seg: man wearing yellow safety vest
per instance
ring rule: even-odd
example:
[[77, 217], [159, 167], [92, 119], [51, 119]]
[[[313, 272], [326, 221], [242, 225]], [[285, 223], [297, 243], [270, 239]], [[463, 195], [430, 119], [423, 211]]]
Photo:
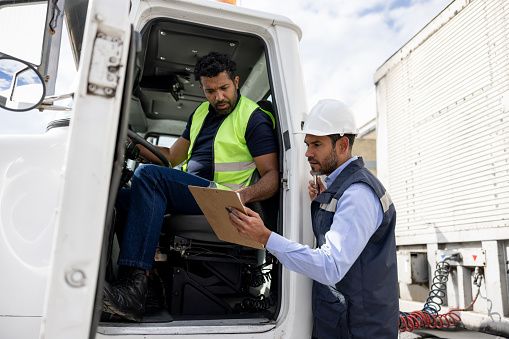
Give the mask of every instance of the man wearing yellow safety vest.
[[[275, 124], [273, 116], [260, 108], [257, 104], [239, 94], [239, 77], [235, 75], [236, 65], [229, 55], [212, 52], [198, 59], [195, 67], [194, 74], [208, 101], [201, 104], [190, 117], [185, 130], [171, 148], [157, 147], [174, 167], [184, 162], [182, 171], [155, 165], [142, 165], [135, 172], [130, 189], [121, 190], [117, 198], [116, 209], [128, 211], [120, 248], [118, 263], [124, 274], [122, 280], [112, 284], [105, 282], [102, 310], [130, 320], [141, 321], [144, 313], [148, 284], [148, 273], [151, 269], [158, 242], [164, 215], [168, 213], [183, 214], [202, 214], [200, 209], [188, 189], [188, 185], [223, 188], [238, 191], [243, 203], [264, 200], [274, 195], [278, 189], [278, 171], [277, 146], [274, 131]], [[162, 162], [145, 148], [139, 146], [141, 156], [154, 164]], [[261, 177], [256, 183], [251, 182], [256, 169]]]

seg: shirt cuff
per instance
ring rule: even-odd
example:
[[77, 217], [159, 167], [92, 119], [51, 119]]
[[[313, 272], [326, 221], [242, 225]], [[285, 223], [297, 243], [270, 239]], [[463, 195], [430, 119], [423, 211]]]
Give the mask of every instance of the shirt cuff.
[[283, 253], [285, 252], [287, 247], [290, 242], [291, 241], [274, 232], [273, 231], [269, 237], [269, 238], [265, 247], [268, 250], [272, 253]]

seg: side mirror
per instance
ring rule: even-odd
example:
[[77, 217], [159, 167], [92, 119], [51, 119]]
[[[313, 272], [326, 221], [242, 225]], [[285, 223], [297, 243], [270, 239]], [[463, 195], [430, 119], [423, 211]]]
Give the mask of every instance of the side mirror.
[[8, 57], [0, 57], [0, 107], [8, 110], [21, 112], [33, 109], [40, 105], [45, 96], [46, 88], [42, 77], [33, 66], [23, 61]]

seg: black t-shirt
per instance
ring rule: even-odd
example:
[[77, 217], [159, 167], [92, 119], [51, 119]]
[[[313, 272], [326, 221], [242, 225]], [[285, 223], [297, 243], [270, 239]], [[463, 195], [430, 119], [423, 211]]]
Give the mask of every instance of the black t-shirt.
[[[187, 171], [208, 180], [213, 180], [213, 143], [214, 137], [221, 124], [227, 115], [218, 114], [215, 110], [212, 105], [209, 105], [209, 112], [203, 123], [203, 127], [195, 142], [189, 162]], [[253, 158], [259, 156], [277, 152], [276, 140], [272, 121], [268, 114], [267, 114], [260, 109], [256, 109], [249, 119], [245, 134], [247, 146]], [[182, 134], [183, 139], [190, 140], [190, 130], [194, 112], [190, 117], [187, 123], [186, 128]]]

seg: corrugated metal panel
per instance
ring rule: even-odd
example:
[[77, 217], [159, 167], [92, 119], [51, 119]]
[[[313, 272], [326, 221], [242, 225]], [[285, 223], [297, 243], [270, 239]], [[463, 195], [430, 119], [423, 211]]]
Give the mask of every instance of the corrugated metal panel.
[[399, 239], [408, 236], [466, 231], [509, 226], [509, 112], [503, 101], [509, 94], [509, 2], [500, 0], [475, 0], [464, 7], [461, 11], [398, 63], [390, 68], [385, 75], [387, 86], [388, 164], [390, 192], [398, 213], [397, 235]]

